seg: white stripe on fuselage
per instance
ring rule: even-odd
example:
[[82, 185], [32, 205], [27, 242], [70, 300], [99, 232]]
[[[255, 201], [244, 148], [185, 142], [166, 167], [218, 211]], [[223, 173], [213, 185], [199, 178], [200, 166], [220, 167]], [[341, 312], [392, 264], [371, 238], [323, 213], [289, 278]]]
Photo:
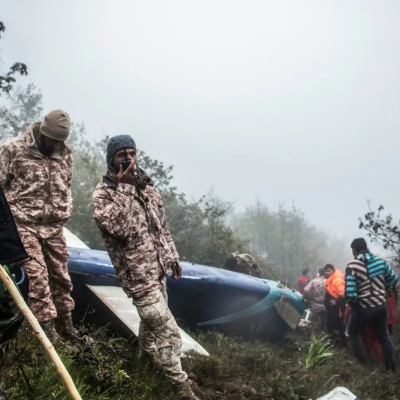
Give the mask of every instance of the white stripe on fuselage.
[[[97, 286], [87, 285], [92, 292], [128, 327], [137, 337], [139, 333], [140, 318], [136, 308], [132, 303], [132, 300], [127, 297], [122, 288], [113, 286]], [[179, 328], [181, 335], [183, 344], [182, 345], [182, 352], [185, 353], [189, 351], [193, 351], [206, 356], [210, 355], [204, 348], [185, 332]]]

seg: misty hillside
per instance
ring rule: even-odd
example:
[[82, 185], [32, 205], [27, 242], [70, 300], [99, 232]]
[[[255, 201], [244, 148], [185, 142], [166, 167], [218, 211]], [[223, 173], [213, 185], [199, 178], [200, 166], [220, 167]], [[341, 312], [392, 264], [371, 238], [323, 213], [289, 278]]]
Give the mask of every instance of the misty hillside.
[[[379, 2], [371, 0], [335, 1], [201, 1], [173, 0], [162, 2], [72, 0], [65, 2], [18, 0], [1, 4], [0, 29], [0, 142], [23, 135], [27, 124], [41, 120], [49, 111], [60, 107], [71, 115], [71, 133], [67, 142], [72, 151], [74, 165], [72, 189], [73, 213], [67, 228], [93, 249], [106, 250], [92, 215], [92, 192], [106, 170], [106, 149], [108, 138], [122, 134], [132, 135], [138, 147], [138, 161], [162, 196], [168, 223], [181, 260], [221, 268], [226, 258], [236, 251], [255, 255], [264, 278], [277, 280], [294, 289], [303, 270], [309, 267], [313, 276], [328, 262], [343, 271], [352, 255], [349, 242], [357, 236], [368, 238], [369, 245], [400, 271], [400, 222], [393, 216], [400, 215], [399, 188], [397, 182], [400, 115], [400, 54], [398, 45], [400, 2]], [[226, 335], [213, 331], [189, 331], [187, 326], [181, 326], [211, 354], [207, 358], [194, 353], [183, 359], [183, 365], [202, 392], [203, 400], [316, 400], [337, 386], [345, 386], [363, 400], [400, 400], [399, 374], [384, 373], [381, 366], [371, 360], [363, 367], [351, 354], [326, 338], [298, 328], [277, 343]], [[90, 316], [73, 314], [80, 331], [93, 337], [94, 343], [78, 340], [57, 348], [84, 400], [176, 399], [169, 382], [138, 356], [138, 340], [115, 322], [103, 327], [96, 318], [97, 309]], [[19, 334], [0, 349], [0, 386], [11, 400], [66, 400], [70, 397], [55, 368], [25, 322]], [[393, 337], [397, 362], [400, 366], [400, 334], [398, 323]]]

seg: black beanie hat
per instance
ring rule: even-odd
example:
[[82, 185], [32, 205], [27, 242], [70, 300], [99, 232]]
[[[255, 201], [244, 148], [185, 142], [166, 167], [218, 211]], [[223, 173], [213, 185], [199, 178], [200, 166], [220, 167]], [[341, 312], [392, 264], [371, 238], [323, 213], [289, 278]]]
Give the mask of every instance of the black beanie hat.
[[132, 148], [136, 150], [136, 146], [135, 142], [131, 136], [127, 135], [120, 135], [110, 138], [107, 145], [107, 154], [106, 158], [107, 164], [108, 166], [113, 167], [113, 160], [115, 155], [118, 151], [123, 149], [125, 146], [127, 150], [128, 149]]

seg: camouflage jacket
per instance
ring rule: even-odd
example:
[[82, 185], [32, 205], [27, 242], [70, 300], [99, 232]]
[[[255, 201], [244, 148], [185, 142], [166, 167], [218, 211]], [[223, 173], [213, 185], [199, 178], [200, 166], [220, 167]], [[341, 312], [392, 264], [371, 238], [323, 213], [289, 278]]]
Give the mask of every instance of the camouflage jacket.
[[254, 257], [249, 254], [237, 254], [235, 255], [238, 260], [237, 270], [240, 272], [250, 275], [258, 277], [261, 277], [261, 272], [258, 265], [257, 261]]
[[10, 139], [0, 146], [0, 185], [4, 191], [17, 224], [35, 233], [44, 238], [51, 236], [62, 229], [67, 222], [71, 214], [72, 208], [71, 187], [73, 163], [70, 149], [65, 144], [59, 152], [53, 154], [51, 158], [47, 158], [40, 153], [33, 134], [39, 129], [40, 123], [34, 123], [28, 127], [25, 136]]
[[311, 312], [321, 312], [325, 310], [325, 304], [324, 304], [326, 292], [326, 280], [323, 276], [319, 276], [310, 281], [306, 287], [305, 285], [304, 292], [304, 296], [307, 301], [310, 305]]
[[103, 236], [107, 250], [123, 288], [129, 297], [138, 298], [161, 287], [168, 272], [174, 262], [178, 262], [179, 257], [170, 233], [167, 228], [165, 213], [161, 197], [156, 189], [149, 185], [143, 189], [137, 190], [135, 186], [127, 184], [118, 184], [103, 180], [96, 188], [93, 194], [93, 216]]

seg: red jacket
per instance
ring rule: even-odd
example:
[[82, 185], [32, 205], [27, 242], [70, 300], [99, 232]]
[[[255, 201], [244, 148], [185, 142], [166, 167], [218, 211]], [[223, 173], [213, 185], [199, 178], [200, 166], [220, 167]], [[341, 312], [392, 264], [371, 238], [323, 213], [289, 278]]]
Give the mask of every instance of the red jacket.
[[304, 289], [307, 285], [309, 282], [309, 278], [306, 276], [300, 276], [298, 280], [298, 291], [302, 294], [304, 294]]
[[394, 295], [393, 295], [387, 299], [387, 303], [388, 311], [389, 315], [388, 324], [397, 324], [398, 320], [397, 305], [397, 298], [396, 294]]

